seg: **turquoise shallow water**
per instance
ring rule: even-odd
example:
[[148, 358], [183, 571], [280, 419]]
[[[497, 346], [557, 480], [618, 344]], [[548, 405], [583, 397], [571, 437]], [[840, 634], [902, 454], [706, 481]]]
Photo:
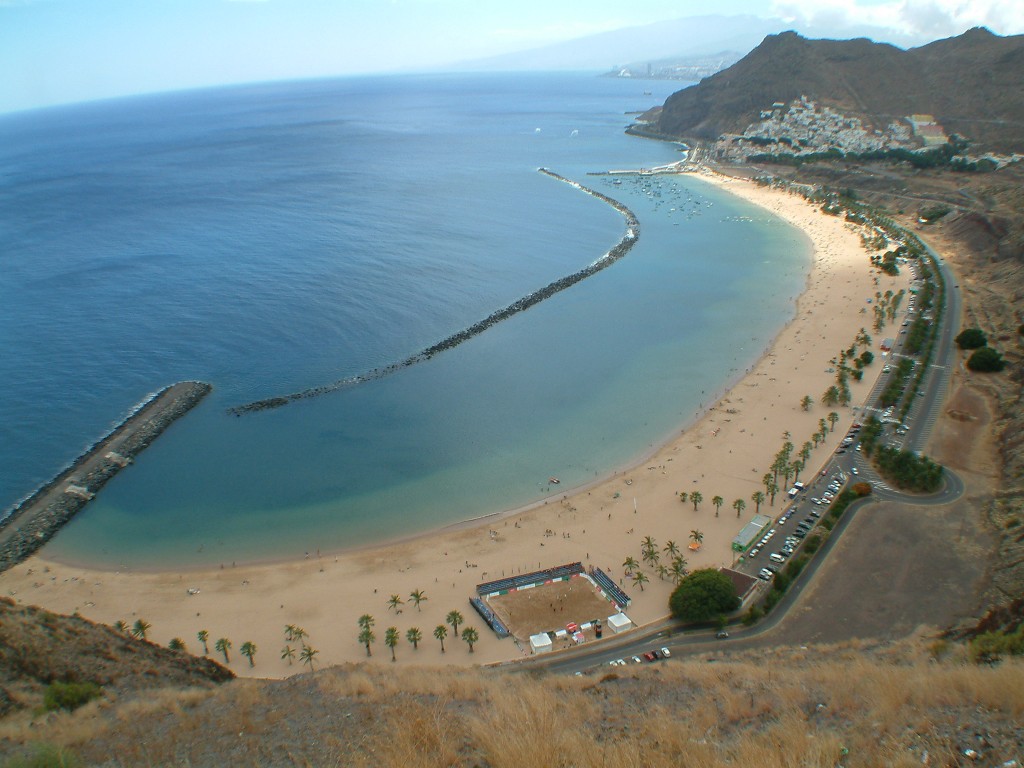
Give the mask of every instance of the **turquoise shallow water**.
[[[672, 145], [624, 136], [625, 112], [662, 100], [669, 90], [644, 97], [636, 83], [578, 75], [358, 79], [205, 91], [50, 110], [0, 119], [0, 233], [3, 238], [0, 328], [12, 391], [0, 406], [4, 466], [17, 466], [0, 487], [10, 502], [53, 472], [147, 392], [184, 377], [211, 381], [215, 394], [173, 427], [47, 546], [48, 555], [77, 562], [152, 567], [295, 556], [404, 536], [537, 500], [550, 492], [546, 480], [556, 474], [565, 490], [636, 459], [679, 429], [703, 402], [746, 368], [791, 315], [810, 261], [801, 233], [693, 178], [626, 180], [617, 185], [588, 171], [665, 163], [679, 158]], [[630, 205], [641, 221], [642, 237], [630, 254], [614, 266], [427, 362], [360, 387], [242, 418], [227, 416], [229, 405], [319, 385], [401, 359], [597, 258], [620, 239], [623, 218], [607, 205], [536, 172], [543, 165]], [[90, 131], [66, 129], [70, 116]]]

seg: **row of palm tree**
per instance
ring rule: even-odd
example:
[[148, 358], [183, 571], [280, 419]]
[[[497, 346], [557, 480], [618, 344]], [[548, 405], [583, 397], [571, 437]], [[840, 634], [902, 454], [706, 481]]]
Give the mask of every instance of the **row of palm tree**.
[[[432, 635], [440, 641], [441, 653], [445, 652], [444, 641], [448, 636], [448, 625], [452, 626], [452, 635], [460, 638], [458, 627], [466, 622], [460, 611], [452, 610], [447, 615], [444, 624], [436, 625]], [[376, 635], [373, 629], [376, 621], [372, 615], [364, 614], [357, 621], [360, 628], [358, 640], [365, 648], [368, 656], [372, 656], [371, 646], [376, 640]], [[400, 640], [400, 633], [397, 627], [392, 626], [385, 629], [384, 643], [392, 652], [392, 661], [396, 661], [396, 648]], [[465, 626], [460, 637], [468, 646], [471, 654], [474, 650], [474, 646], [479, 640], [479, 631], [473, 627]], [[406, 632], [406, 640], [414, 646], [414, 650], [418, 650], [418, 644], [424, 639], [421, 630], [417, 627], [411, 627]], [[427, 598], [421, 593], [421, 601]]]
[[[124, 620], [118, 620], [114, 625], [115, 629], [136, 639], [146, 641], [152, 625], [144, 619], [139, 618], [130, 627]], [[233, 646], [230, 640], [226, 638], [220, 638], [214, 643], [215, 650], [223, 654], [226, 663], [230, 663], [229, 652]], [[240, 648], [240, 652], [249, 660], [250, 666], [254, 666], [254, 657], [257, 651], [257, 647], [252, 641], [246, 641]], [[168, 643], [168, 648], [173, 651], [187, 652], [185, 641], [178, 637], [174, 637]], [[209, 635], [207, 630], [200, 630], [197, 634], [197, 639], [202, 643], [204, 655], [209, 655], [208, 645]]]

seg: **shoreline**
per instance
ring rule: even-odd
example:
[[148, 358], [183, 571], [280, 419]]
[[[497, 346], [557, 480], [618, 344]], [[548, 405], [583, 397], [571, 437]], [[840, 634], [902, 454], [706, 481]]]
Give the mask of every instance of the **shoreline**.
[[[446, 664], [489, 663], [521, 656], [515, 645], [484, 630], [472, 656], [458, 642], [442, 657], [429, 634], [451, 609], [461, 610], [473, 625], [477, 619], [467, 603], [477, 583], [566, 561], [597, 566], [619, 579], [624, 556], [638, 557], [643, 535], [680, 542], [692, 569], [731, 564], [730, 540], [755, 510], [749, 500], [787, 430], [799, 446], [828, 410], [817, 404], [807, 413], [798, 408], [803, 393], [816, 397], [829, 385], [828, 358], [851, 341], [858, 329], [871, 323], [861, 310], [876, 290], [903, 287], [906, 277], [893, 279], [873, 272], [859, 237], [846, 222], [825, 215], [797, 195], [722, 176], [690, 173], [771, 212], [808, 235], [813, 245], [812, 264], [791, 318], [758, 356], [690, 419], [672, 429], [665, 442], [605, 476], [518, 509], [490, 513], [412, 537], [304, 559], [206, 569], [174, 569], [155, 573], [88, 569], [36, 557], [0, 576], [0, 587], [15, 598], [107, 623], [142, 616], [153, 625], [153, 638], [164, 645], [171, 637], [182, 637], [194, 652], [199, 628], [239, 643], [251, 639], [263, 650], [253, 670], [237, 665], [237, 673], [279, 678], [298, 671], [277, 658], [285, 623], [304, 626], [324, 665], [367, 659], [356, 639], [356, 617], [365, 613], [377, 616], [378, 641], [372, 661], [391, 661], [380, 642], [390, 621], [403, 632], [414, 622], [428, 639], [416, 653], [403, 642], [397, 663]], [[625, 586], [634, 602], [627, 613], [640, 625], [663, 617], [672, 584], [651, 573], [645, 591]], [[842, 419], [810, 461], [808, 473], [830, 457], [852, 416], [850, 408], [836, 408]], [[393, 613], [386, 606], [389, 593], [405, 598], [413, 590], [424, 590], [429, 598], [420, 609]], [[881, 368], [880, 359], [853, 388], [853, 403], [863, 400]], [[696, 552], [684, 550], [690, 530], [702, 529], [705, 545]], [[680, 503], [679, 491], [704, 494], [700, 508]], [[740, 520], [728, 505], [735, 498], [747, 499], [750, 507]], [[713, 493], [727, 500], [721, 516], [711, 507]], [[773, 508], [763, 503], [761, 512], [778, 516], [784, 506], [781, 497]]]
[[91, 444], [74, 460], [52, 478], [5, 512], [0, 521], [0, 573], [24, 560], [38, 550], [94, 498], [95, 494], [120, 471], [128, 466], [170, 426], [197, 405], [212, 389], [211, 385], [194, 381], [180, 381], [156, 391], [135, 405], [122, 420], [103, 436]]

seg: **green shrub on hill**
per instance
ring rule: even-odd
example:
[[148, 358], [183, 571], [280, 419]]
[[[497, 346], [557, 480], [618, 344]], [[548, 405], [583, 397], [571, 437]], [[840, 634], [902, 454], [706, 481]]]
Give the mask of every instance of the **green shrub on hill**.
[[59, 709], [71, 711], [102, 695], [102, 689], [93, 682], [75, 683], [64, 683], [55, 681], [50, 684], [44, 693], [44, 706], [47, 711], [53, 711]]
[[1001, 354], [990, 347], [986, 346], [975, 351], [967, 361], [967, 366], [970, 370], [978, 372], [997, 372], [1002, 371], [1005, 367], [1006, 363]]
[[956, 336], [955, 341], [961, 349], [977, 349], [987, 345], [987, 339], [983, 331], [977, 328], [969, 328], [964, 330]]

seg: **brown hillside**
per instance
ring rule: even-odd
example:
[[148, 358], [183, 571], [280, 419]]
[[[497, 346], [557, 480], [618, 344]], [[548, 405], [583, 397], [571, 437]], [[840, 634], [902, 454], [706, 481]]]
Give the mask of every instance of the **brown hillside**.
[[51, 682], [93, 682], [110, 691], [123, 692], [166, 686], [184, 687], [223, 682], [234, 677], [232, 672], [211, 660], [173, 651], [151, 643], [134, 639], [105, 626], [74, 616], [63, 616], [32, 606], [17, 605], [12, 599], [0, 597], [0, 715], [20, 707], [38, 708], [42, 701], [42, 690]]
[[665, 136], [716, 140], [723, 133], [740, 132], [774, 102], [788, 103], [802, 95], [848, 114], [861, 116], [868, 124], [883, 126], [895, 118], [915, 113], [931, 113], [951, 132], [961, 133], [978, 145], [1001, 151], [1024, 151], [1024, 91], [1018, 84], [1024, 81], [1024, 36], [999, 37], [984, 29], [973, 29], [962, 35], [908, 51], [863, 39], [842, 41], [805, 39], [793, 31], [769, 36], [740, 62], [696, 85], [673, 94], [664, 104], [656, 129]]
[[536, 676], [488, 671], [422, 668], [397, 674], [386, 666], [346, 665], [278, 681], [236, 681], [215, 690], [162, 695], [119, 704], [103, 700], [20, 733], [8, 726], [9, 739], [0, 739], [0, 756], [25, 754], [30, 739], [46, 738], [90, 766], [182, 765], [187, 766], [442, 766], [484, 768], [603, 766], [630, 768], [748, 766], [777, 767], [1014, 765], [1020, 757], [1024, 731], [1024, 665], [1012, 660], [993, 667], [964, 663], [960, 651], [940, 641], [930, 647], [818, 646], [751, 655], [724, 650], [688, 661], [602, 669], [581, 677]]

